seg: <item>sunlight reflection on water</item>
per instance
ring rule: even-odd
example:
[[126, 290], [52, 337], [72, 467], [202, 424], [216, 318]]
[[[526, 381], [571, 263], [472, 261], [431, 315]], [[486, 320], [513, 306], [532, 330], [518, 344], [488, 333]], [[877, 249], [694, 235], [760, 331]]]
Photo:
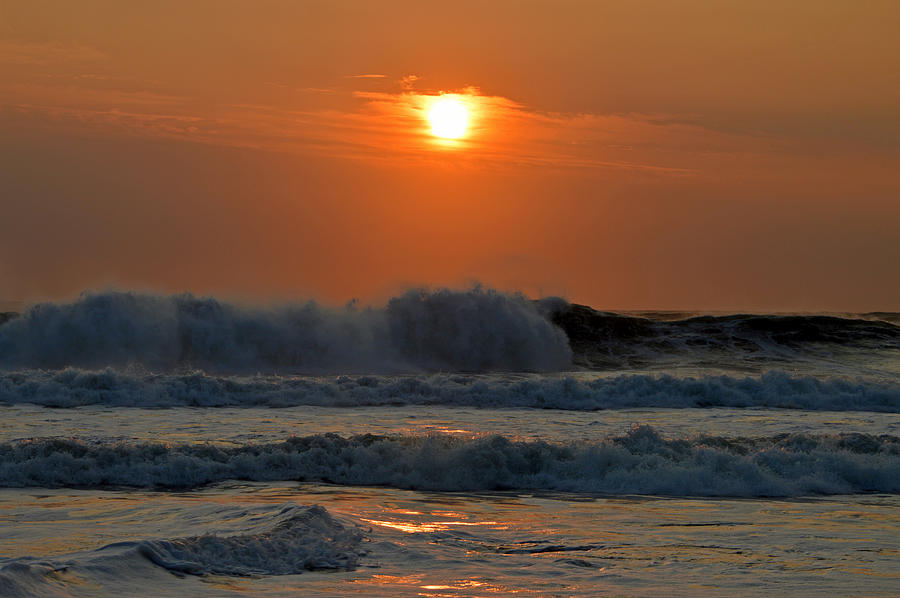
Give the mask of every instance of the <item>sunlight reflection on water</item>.
[[[838, 594], [885, 595], [898, 582], [896, 537], [900, 536], [900, 498], [890, 495], [837, 496], [820, 499], [712, 499], [590, 496], [559, 493], [424, 493], [391, 489], [254, 483], [224, 484], [189, 492], [53, 490], [43, 489], [0, 490], [0, 556], [36, 555], [46, 559], [77, 551], [91, 551], [113, 542], [146, 538], [174, 538], [203, 533], [243, 533], [263, 513], [287, 503], [320, 504], [349, 525], [361, 525], [368, 539], [356, 571], [248, 578], [183, 579], [167, 574], [157, 579], [156, 595], [285, 596], [296, 594], [399, 596], [575, 595], [622, 594], [645, 596], [665, 595], [675, 586], [699, 596], [765, 596], [773, 585], [792, 595], [817, 595], [824, 584]], [[107, 595], [148, 595], [145, 588], [123, 584]], [[78, 570], [62, 574], [69, 584]]]

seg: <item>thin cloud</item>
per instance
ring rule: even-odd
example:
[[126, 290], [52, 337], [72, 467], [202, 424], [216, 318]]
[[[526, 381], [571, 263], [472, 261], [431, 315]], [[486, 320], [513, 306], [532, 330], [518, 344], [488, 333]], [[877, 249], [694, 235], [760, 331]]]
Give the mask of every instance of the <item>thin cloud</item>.
[[[0, 101], [18, 107], [20, 118], [38, 119], [43, 113], [56, 129], [114, 130], [124, 135], [175, 138], [193, 142], [399, 163], [447, 162], [472, 168], [513, 169], [523, 166], [592, 171], [618, 170], [676, 176], [693, 175], [712, 156], [747, 151], [746, 138], [720, 133], [662, 115], [618, 114], [609, 115], [552, 113], [537, 111], [509, 98], [484, 94], [474, 86], [454, 91], [465, 100], [472, 114], [467, 137], [449, 143], [432, 137], [427, 119], [427, 105], [440, 94], [439, 90], [382, 92], [308, 88], [303, 91], [335, 97], [329, 108], [294, 110], [266, 104], [221, 104], [213, 114], [199, 113], [190, 98], [143, 92], [98, 89], [71, 85], [41, 86], [19, 84], [0, 86]], [[410, 74], [400, 86], [410, 85], [419, 79]]]
[[332, 88], [306, 87], [304, 87], [297, 90], [305, 93], [322, 94], [332, 94], [337, 93], [337, 90]]
[[14, 42], [7, 40], [0, 40], [0, 63], [40, 66], [61, 63], [91, 63], [102, 62], [108, 59], [106, 55], [98, 50], [81, 45], [66, 45], [55, 43], [28, 43]]
[[421, 78], [416, 75], [410, 74], [401, 78], [399, 82], [401, 89], [406, 90], [412, 90], [416, 82]]
[[391, 130], [403, 132], [403, 138], [390, 137], [390, 144], [397, 152], [457, 154], [453, 158], [460, 162], [480, 162], [502, 166], [526, 165], [571, 168], [608, 168], [649, 171], [661, 174], [690, 174], [692, 169], [684, 165], [646, 162], [631, 154], [626, 159], [613, 155], [601, 140], [607, 138], [621, 146], [626, 144], [610, 131], [615, 130], [630, 143], [632, 135], [627, 123], [642, 136], [648, 136], [649, 122], [635, 117], [554, 114], [530, 110], [522, 104], [505, 97], [484, 95], [475, 86], [456, 91], [469, 107], [471, 115], [469, 135], [453, 143], [449, 150], [446, 142], [436, 142], [428, 133], [426, 106], [438, 93], [403, 92], [399, 93], [355, 92], [355, 96], [365, 101], [367, 111]]

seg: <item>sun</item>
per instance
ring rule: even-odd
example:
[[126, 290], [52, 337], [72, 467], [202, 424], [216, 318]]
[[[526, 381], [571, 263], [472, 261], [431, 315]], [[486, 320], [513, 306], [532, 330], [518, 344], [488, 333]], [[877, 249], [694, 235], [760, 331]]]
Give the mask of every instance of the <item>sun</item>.
[[428, 120], [431, 125], [431, 131], [433, 135], [446, 139], [459, 139], [466, 134], [469, 118], [469, 112], [465, 104], [458, 97], [451, 95], [445, 95], [440, 97], [432, 104], [428, 114]]

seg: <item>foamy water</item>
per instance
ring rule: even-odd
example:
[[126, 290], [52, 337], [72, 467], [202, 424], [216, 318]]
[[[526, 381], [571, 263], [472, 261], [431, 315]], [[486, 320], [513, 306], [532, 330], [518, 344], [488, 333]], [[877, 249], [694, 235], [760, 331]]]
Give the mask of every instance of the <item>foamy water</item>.
[[0, 596], [573, 595], [814, 595], [825, 587], [839, 595], [893, 596], [900, 585], [896, 539], [900, 528], [900, 331], [892, 314], [809, 316], [610, 315], [552, 299], [536, 302], [484, 289], [406, 293], [378, 309], [330, 309], [312, 303], [250, 308], [209, 299], [116, 293], [88, 295], [68, 304], [44, 304], [0, 325]]

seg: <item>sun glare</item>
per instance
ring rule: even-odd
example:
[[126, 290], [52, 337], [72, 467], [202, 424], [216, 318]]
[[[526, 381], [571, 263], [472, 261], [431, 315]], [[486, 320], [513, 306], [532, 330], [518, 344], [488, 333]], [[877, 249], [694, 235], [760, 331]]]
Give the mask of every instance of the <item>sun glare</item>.
[[458, 97], [447, 95], [438, 98], [432, 105], [428, 113], [428, 119], [431, 125], [431, 131], [433, 135], [446, 139], [458, 139], [464, 136], [468, 125], [469, 115], [467, 107]]

